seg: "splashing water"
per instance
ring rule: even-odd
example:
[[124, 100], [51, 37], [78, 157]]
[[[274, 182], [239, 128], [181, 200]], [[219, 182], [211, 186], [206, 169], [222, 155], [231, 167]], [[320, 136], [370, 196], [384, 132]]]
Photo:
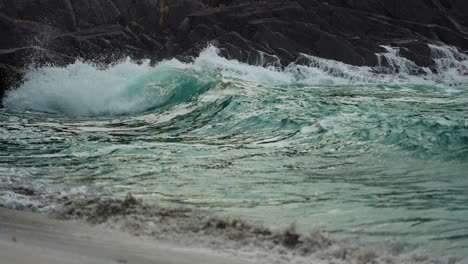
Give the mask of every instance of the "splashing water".
[[397, 48], [385, 47], [388, 52], [378, 56], [387, 58], [393, 75], [375, 73], [372, 68], [351, 66], [343, 63], [319, 58], [302, 54], [309, 62], [308, 66], [291, 64], [283, 70], [273, 67], [266, 68], [243, 64], [233, 60], [228, 60], [218, 56], [216, 47], [209, 47], [191, 64], [184, 64], [176, 60], [166, 61], [151, 68], [148, 60], [139, 65], [128, 60], [101, 71], [96, 65], [78, 62], [63, 68], [47, 67], [32, 70], [27, 73], [24, 84], [18, 89], [9, 92], [4, 100], [6, 108], [21, 110], [29, 110], [78, 116], [98, 116], [141, 112], [168, 104], [176, 104], [209, 90], [217, 85], [223, 86], [221, 78], [281, 87], [296, 86], [313, 86], [322, 85], [331, 86], [344, 85], [363, 86], [376, 85], [389, 88], [394, 87], [416, 89], [420, 88], [443, 91], [447, 91], [449, 87], [463, 88], [467, 85], [468, 57], [453, 48], [447, 47], [430, 46], [433, 51], [438, 73], [434, 74], [426, 69], [427, 75], [417, 76], [411, 74], [418, 66], [407, 59], [399, 57]]
[[[467, 56], [450, 47], [430, 46], [437, 70], [418, 69], [416, 64], [399, 56], [397, 48], [389, 47], [379, 56], [388, 62], [388, 66], [358, 67], [305, 55], [301, 64], [292, 64], [284, 68], [254, 66], [219, 57], [215, 48], [209, 47], [191, 63], [182, 63], [176, 60], [165, 61], [151, 67], [148, 61], [139, 64], [127, 60], [103, 70], [85, 62], [77, 62], [66, 67], [45, 67], [29, 71], [21, 87], [7, 93], [0, 116], [0, 203], [4, 206], [46, 211], [61, 201], [63, 196], [73, 199], [77, 189], [92, 193], [110, 193], [117, 196], [130, 192], [148, 201], [171, 207], [200, 207], [220, 215], [237, 216], [272, 227], [285, 227], [294, 221], [301, 231], [320, 229], [339, 237], [371, 241], [411, 248], [421, 247], [436, 253], [466, 257], [468, 246], [468, 63]], [[412, 72], [426, 72], [420, 76]]]

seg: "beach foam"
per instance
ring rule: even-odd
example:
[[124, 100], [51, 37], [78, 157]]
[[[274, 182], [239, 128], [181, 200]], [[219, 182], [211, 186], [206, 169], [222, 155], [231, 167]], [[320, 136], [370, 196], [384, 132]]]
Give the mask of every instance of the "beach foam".
[[378, 246], [371, 246], [361, 241], [351, 240], [336, 240], [318, 231], [304, 234], [297, 232], [294, 225], [284, 230], [274, 230], [264, 227], [250, 224], [242, 220], [216, 217], [206, 212], [183, 208], [166, 208], [155, 205], [146, 204], [128, 194], [125, 199], [99, 198], [84, 199], [67, 202], [61, 209], [53, 211], [52, 215], [61, 219], [83, 219], [93, 224], [98, 224], [123, 230], [137, 236], [145, 236], [160, 240], [181, 243], [185, 246], [194, 246], [205, 247], [214, 249], [243, 257], [250, 256], [255, 258], [255, 263], [400, 263], [456, 263], [456, 258], [437, 258], [417, 251], [407, 252], [401, 249]]
[[[318, 263], [322, 264], [335, 263], [439, 263], [463, 263], [464, 260], [451, 257], [439, 257], [433, 256], [421, 249], [407, 249], [381, 244], [371, 245], [363, 241], [349, 239], [345, 240], [337, 240], [322, 232], [316, 231], [305, 233], [297, 232], [294, 223], [285, 229], [275, 230], [259, 225], [252, 224], [240, 219], [221, 217], [207, 211], [185, 208], [164, 207], [156, 204], [145, 203], [129, 194], [123, 199], [115, 198], [106, 194], [96, 194], [88, 193], [84, 190], [74, 190], [68, 193], [52, 191], [54, 189], [38, 189], [17, 186], [5, 192], [6, 189], [4, 185], [0, 201], [0, 206], [20, 210], [42, 212], [56, 219], [77, 221], [81, 220], [91, 224], [126, 232], [138, 237], [145, 237], [164, 242], [176, 244], [185, 247], [204, 248], [217, 251], [223, 254], [252, 260], [256, 263]], [[12, 200], [5, 199], [5, 195], [9, 196]]]

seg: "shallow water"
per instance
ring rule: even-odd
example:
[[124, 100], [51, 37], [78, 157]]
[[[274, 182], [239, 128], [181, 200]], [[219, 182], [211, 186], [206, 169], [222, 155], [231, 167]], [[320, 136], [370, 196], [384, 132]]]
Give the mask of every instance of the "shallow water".
[[[402, 59], [394, 63], [401, 70], [392, 74], [380, 74], [369, 68], [359, 68], [311, 57], [311, 66], [292, 65], [283, 70], [246, 65], [218, 57], [214, 48], [209, 48], [192, 64], [184, 64], [174, 60], [151, 66], [146, 62], [139, 64], [126, 61], [104, 70], [79, 62], [64, 68], [47, 67], [29, 72], [25, 83], [17, 90], [9, 93], [0, 112], [0, 202], [7, 206], [18, 202], [8, 189], [12, 186], [39, 186], [53, 192], [81, 188], [87, 192], [109, 192], [116, 195], [124, 195], [129, 192], [148, 201], [170, 206], [184, 206], [208, 209], [218, 214], [244, 218], [250, 221], [274, 227], [284, 227], [294, 222], [300, 230], [323, 230], [337, 237], [348, 237], [413, 247], [422, 247], [437, 254], [467, 256], [468, 246], [468, 59], [462, 56], [457, 59], [442, 55], [453, 50], [434, 47], [434, 57], [439, 60], [439, 73], [416, 78], [401, 69], [416, 66]], [[381, 56], [396, 56], [390, 52]]]

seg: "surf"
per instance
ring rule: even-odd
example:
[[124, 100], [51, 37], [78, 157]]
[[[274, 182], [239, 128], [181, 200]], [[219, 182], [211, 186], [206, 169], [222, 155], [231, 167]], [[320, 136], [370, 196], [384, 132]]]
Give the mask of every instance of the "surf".
[[[398, 56], [399, 52], [396, 48], [386, 47], [387, 52], [378, 55], [381, 61], [385, 58], [386, 64], [380, 63], [375, 67], [359, 67], [303, 54], [299, 63], [293, 63], [283, 68], [279, 67], [274, 64], [266, 65], [260, 59], [257, 65], [250, 65], [221, 57], [216, 47], [208, 46], [192, 63], [184, 63], [175, 59], [161, 62], [151, 67], [149, 60], [136, 63], [129, 59], [103, 68], [95, 64], [79, 61], [64, 67], [48, 66], [30, 69], [26, 74], [23, 83], [16, 89], [10, 89], [3, 101], [5, 108], [20, 111], [35, 111], [75, 116], [99, 116], [118, 115], [142, 112], [187, 101], [218, 86], [224, 86], [231, 81], [247, 82], [278, 87], [286, 87], [345, 86], [376, 86], [385, 89], [403, 89], [414, 90], [423, 89], [436, 92], [458, 92], [468, 86], [468, 57], [452, 47], [438, 46], [432, 45], [433, 58], [437, 65], [436, 69], [422, 68], [405, 58]], [[413, 74], [421, 71], [424, 74]]]

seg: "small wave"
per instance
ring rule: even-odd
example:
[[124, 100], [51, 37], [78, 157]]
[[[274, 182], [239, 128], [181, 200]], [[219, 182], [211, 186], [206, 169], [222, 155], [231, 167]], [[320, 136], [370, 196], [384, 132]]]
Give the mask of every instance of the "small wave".
[[167, 207], [147, 203], [128, 194], [124, 199], [118, 198], [107, 192], [96, 192], [87, 188], [67, 188], [36, 183], [34, 186], [21, 184], [19, 180], [11, 179], [0, 183], [0, 206], [18, 210], [45, 213], [54, 218], [63, 220], [84, 221], [91, 224], [124, 231], [134, 235], [177, 244], [189, 247], [208, 248], [246, 259], [251, 259], [255, 263], [320, 263], [324, 264], [331, 263], [429, 263], [445, 263], [450, 264], [463, 263], [464, 259], [454, 257], [429, 255], [424, 249], [405, 248], [400, 245], [392, 246], [385, 244], [371, 245], [363, 240], [355, 239], [340, 240], [332, 238], [323, 232], [315, 231], [306, 233], [297, 231], [294, 223], [285, 229], [273, 229], [239, 219], [216, 216], [214, 213], [204, 210], [179, 207]]
[[297, 232], [294, 225], [286, 229], [277, 231], [261, 226], [250, 224], [242, 220], [216, 217], [206, 212], [183, 208], [166, 208], [155, 205], [146, 204], [130, 195], [124, 199], [104, 198], [98, 197], [94, 198], [73, 200], [66, 203], [59, 209], [54, 211], [52, 215], [60, 219], [67, 219], [72, 220], [81, 219], [93, 224], [102, 224], [112, 228], [117, 228], [138, 236], [151, 237], [155, 239], [179, 243], [189, 246], [197, 245], [227, 252], [231, 254], [244, 256], [253, 255], [256, 263], [308, 263], [312, 262], [323, 263], [456, 263], [456, 259], [452, 258], [448, 259], [436, 258], [416, 252], [406, 252], [396, 249], [367, 245], [358, 241], [341, 241], [333, 239], [318, 231], [305, 234]]

